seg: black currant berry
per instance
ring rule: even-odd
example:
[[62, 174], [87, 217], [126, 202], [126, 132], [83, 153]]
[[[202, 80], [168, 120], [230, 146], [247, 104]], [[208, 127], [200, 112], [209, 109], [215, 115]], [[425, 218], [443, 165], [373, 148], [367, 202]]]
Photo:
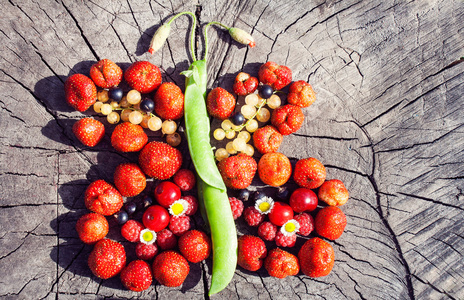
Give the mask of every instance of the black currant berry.
[[234, 125], [239, 126], [244, 124], [246, 120], [242, 113], [240, 112], [236, 112], [238, 113], [233, 114], [230, 118], [231, 121]]
[[264, 99], [267, 99], [271, 97], [274, 92], [271, 86], [267, 85], [261, 85], [259, 89], [259, 96]]
[[279, 187], [277, 193], [276, 192], [276, 197], [281, 200], [285, 200], [288, 199], [290, 194], [289, 189], [288, 189], [285, 187]]
[[145, 98], [141, 103], [140, 105], [140, 109], [145, 112], [149, 113], [153, 111], [155, 105], [153, 100], [149, 98]]
[[129, 217], [127, 212], [125, 211], [120, 211], [114, 215], [116, 218], [116, 220], [119, 225], [123, 225], [124, 224], [128, 221]]
[[134, 213], [135, 212], [137, 208], [136, 203], [132, 202], [128, 202], [130, 203], [125, 204], [125, 208], [126, 212], [130, 215]]
[[253, 194], [253, 200], [256, 201], [266, 196], [264, 193], [257, 191]]
[[243, 189], [239, 191], [238, 198], [243, 201], [248, 201], [248, 200], [250, 196], [250, 191], [246, 189]]
[[123, 90], [121, 88], [117, 87], [112, 87], [114, 88], [110, 88], [108, 94], [109, 98], [113, 100], [118, 102], [122, 99], [123, 95]]
[[145, 208], [153, 204], [153, 198], [149, 196], [146, 196], [143, 201], [143, 205]]

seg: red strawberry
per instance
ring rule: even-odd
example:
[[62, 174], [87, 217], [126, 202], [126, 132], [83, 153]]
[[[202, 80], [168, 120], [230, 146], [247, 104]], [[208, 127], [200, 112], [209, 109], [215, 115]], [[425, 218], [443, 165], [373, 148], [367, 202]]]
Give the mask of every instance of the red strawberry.
[[175, 174], [174, 175], [173, 180], [176, 185], [184, 192], [193, 189], [196, 183], [196, 178], [194, 172], [188, 169], [181, 169]]
[[332, 206], [339, 206], [343, 205], [348, 201], [349, 197], [349, 193], [342, 181], [336, 179], [332, 179], [324, 182], [319, 188], [318, 195], [319, 199]]
[[256, 227], [260, 225], [264, 220], [265, 216], [258, 211], [254, 206], [250, 206], [246, 208], [245, 208], [243, 212], [243, 213], [245, 220], [249, 226]]
[[273, 152], [276, 152], [280, 146], [282, 142], [283, 138], [282, 134], [277, 130], [277, 128], [271, 125], [268, 125], [257, 129], [253, 134], [253, 143], [257, 150], [262, 154]]
[[72, 130], [74, 134], [78, 139], [81, 143], [87, 146], [92, 147], [96, 146], [102, 139], [104, 137], [105, 131], [104, 125], [99, 121], [92, 118], [82, 118], [73, 124]]
[[258, 163], [258, 174], [262, 182], [269, 185], [277, 187], [282, 185], [286, 183], [291, 176], [292, 169], [291, 164], [289, 160], [284, 154], [277, 152], [263, 154]]
[[188, 202], [188, 207], [185, 212], [185, 215], [189, 216], [193, 216], [196, 212], [198, 209], [198, 205], [199, 205], [198, 201], [194, 196], [190, 195], [186, 195], [182, 197], [182, 199]]
[[147, 144], [142, 150], [139, 155], [139, 164], [145, 174], [150, 177], [161, 180], [165, 180], [173, 176], [180, 168], [182, 164], [182, 155], [179, 150], [165, 143], [154, 141]]
[[85, 192], [85, 206], [90, 210], [97, 213], [107, 216], [111, 215], [119, 211], [123, 205], [123, 199], [120, 193], [110, 184], [103, 180], [98, 180], [91, 183], [88, 187]]
[[283, 135], [288, 135], [295, 132], [299, 130], [303, 124], [304, 120], [304, 115], [300, 107], [290, 104], [286, 104], [288, 105], [281, 106], [277, 108], [272, 112], [271, 117], [271, 122], [279, 131]]
[[64, 86], [65, 90], [65, 98], [69, 105], [70, 105], [75, 109], [81, 112], [85, 111], [96, 102], [97, 96], [97, 91], [96, 87], [94, 83], [91, 79], [86, 76], [82, 74], [75, 74], [67, 78]]
[[310, 277], [320, 277], [328, 275], [331, 271], [334, 265], [334, 251], [331, 245], [318, 237], [312, 238], [305, 242], [305, 244], [301, 247], [299, 251], [298, 256], [300, 263], [301, 271], [306, 275]]
[[311, 158], [301, 159], [295, 164], [295, 168], [293, 176], [294, 181], [300, 186], [306, 188], [310, 189], [314, 189], [320, 187], [324, 183], [326, 176], [326, 170], [324, 166], [320, 161], [315, 158], [309, 157]]
[[233, 95], [221, 87], [217, 87], [212, 90], [209, 93], [206, 100], [207, 110], [212, 117], [217, 118], [221, 120], [225, 120], [231, 115], [235, 108], [236, 101]]
[[114, 183], [116, 187], [122, 196], [129, 197], [133, 197], [141, 193], [145, 189], [146, 185], [146, 178], [144, 174], [138, 165], [134, 163], [124, 163], [117, 166], [114, 175]]
[[262, 223], [261, 223], [258, 228], [258, 236], [267, 241], [272, 241], [275, 239], [277, 231], [277, 226], [271, 223], [271, 222], [266, 221]]
[[228, 188], [235, 189], [244, 189], [248, 187], [251, 183], [256, 172], [257, 168], [257, 164], [254, 158], [243, 153], [240, 153], [234, 156], [230, 156], [222, 160], [218, 164], [218, 168], [221, 174], [225, 184]]
[[191, 230], [186, 232], [179, 238], [178, 243], [180, 253], [190, 262], [197, 263], [204, 260], [210, 256], [211, 250], [211, 240], [204, 232], [197, 230]]
[[270, 276], [280, 278], [284, 278], [288, 276], [293, 276], [298, 274], [300, 269], [298, 259], [296, 256], [290, 253], [279, 248], [276, 248], [271, 250], [266, 258], [265, 257], [264, 265]]
[[119, 85], [122, 79], [123, 73], [121, 68], [116, 64], [112, 61], [108, 59], [103, 59], [91, 66], [90, 72], [90, 76], [96, 85], [102, 88], [110, 88]]
[[298, 233], [304, 236], [308, 236], [314, 229], [315, 225], [314, 224], [314, 218], [309, 214], [303, 212], [294, 216], [294, 219], [299, 223], [300, 227]]
[[176, 287], [182, 285], [190, 270], [189, 265], [187, 261], [182, 255], [177, 252], [170, 250], [158, 254], [154, 260], [152, 267], [154, 278], [161, 284], [168, 287]]
[[140, 239], [140, 235], [141, 231], [145, 228], [142, 223], [139, 222], [135, 220], [128, 220], [121, 228], [121, 234], [127, 241], [132, 242], [138, 242]]
[[258, 74], [259, 80], [262, 84], [269, 85], [275, 90], [279, 90], [288, 85], [292, 80], [292, 74], [291, 70], [287, 67], [282, 65], [278, 65], [278, 64], [274, 62], [268, 61], [260, 67]]
[[88, 261], [88, 265], [94, 275], [102, 279], [107, 279], [112, 277], [118, 274], [124, 267], [126, 263], [126, 255], [124, 247], [119, 243], [115, 241], [110, 239], [104, 238], [96, 243], [92, 251], [89, 256]]
[[158, 67], [154, 65], [147, 61], [139, 61], [132, 64], [124, 73], [124, 77], [126, 81], [132, 88], [137, 90], [142, 93], [149, 93], [159, 87], [162, 81], [161, 73]]
[[84, 243], [88, 244], [92, 244], [102, 239], [107, 235], [109, 230], [109, 226], [108, 222], [105, 217], [100, 214], [94, 213], [89, 213], [79, 218], [76, 224], [76, 230], [78, 233], [79, 237]]
[[174, 234], [178, 236], [180, 236], [190, 229], [191, 225], [190, 224], [190, 217], [185, 215], [181, 216], [175, 216], [171, 217], [169, 224], [169, 230]]
[[295, 245], [297, 237], [296, 234], [291, 234], [287, 235], [283, 233], [279, 230], [280, 231], [277, 231], [275, 239], [276, 245], [280, 247], [292, 247]]
[[164, 82], [158, 89], [154, 97], [155, 106], [154, 109], [155, 113], [160, 117], [167, 120], [175, 120], [180, 118], [183, 116], [184, 104], [184, 96], [180, 88], [175, 84], [171, 82]]
[[233, 85], [233, 89], [234, 93], [240, 96], [245, 96], [254, 92], [257, 88], [259, 83], [257, 78], [256, 77], [252, 77], [248, 74], [244, 72], [240, 72], [236, 77]]
[[346, 216], [340, 208], [332, 206], [328, 206], [321, 209], [317, 214], [315, 220], [315, 227], [316, 231], [319, 235], [328, 239], [333, 240], [338, 239], [342, 234], [346, 226], [347, 222]]
[[298, 81], [294, 82], [290, 85], [289, 91], [289, 95], [288, 93], [287, 98], [288, 103], [301, 107], [307, 107], [311, 105], [316, 99], [316, 95], [311, 85], [303, 80]]
[[111, 137], [111, 143], [114, 148], [118, 151], [123, 152], [136, 152], [141, 150], [145, 145], [148, 141], [148, 138], [142, 127], [139, 125], [133, 124], [129, 122], [124, 122], [117, 125], [114, 130]]
[[262, 267], [263, 261], [267, 254], [267, 250], [264, 242], [258, 237], [250, 235], [243, 235], [238, 238], [238, 265], [247, 270], [252, 271], [256, 271]]
[[237, 220], [242, 214], [244, 209], [244, 205], [242, 201], [234, 197], [229, 197], [229, 202], [231, 206], [232, 213], [234, 220]]
[[122, 284], [129, 290], [133, 291], [140, 292], [149, 288], [152, 282], [152, 275], [150, 266], [146, 262], [142, 260], [136, 260], [129, 263], [121, 272], [120, 276]]
[[154, 243], [150, 244], [147, 244], [140, 242], [136, 244], [135, 250], [137, 258], [144, 260], [149, 260], [153, 259], [158, 252], [158, 248], [157, 247]]
[[175, 248], [177, 245], [177, 238], [169, 229], [165, 228], [157, 233], [157, 238], [156, 243], [161, 249], [166, 250]]

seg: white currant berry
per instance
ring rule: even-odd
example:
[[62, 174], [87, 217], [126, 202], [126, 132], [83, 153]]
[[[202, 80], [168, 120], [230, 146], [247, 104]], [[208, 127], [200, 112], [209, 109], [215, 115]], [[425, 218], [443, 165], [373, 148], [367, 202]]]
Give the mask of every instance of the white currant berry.
[[259, 111], [257, 115], [256, 116], [257, 120], [261, 122], [267, 122], [270, 118], [270, 112], [267, 108], [263, 107], [259, 110]]
[[226, 136], [226, 135], [225, 131], [221, 128], [217, 128], [213, 133], [214, 138], [219, 141], [223, 140]]
[[245, 102], [247, 105], [256, 106], [258, 105], [259, 101], [259, 96], [256, 94], [250, 94], [245, 97]]
[[251, 119], [254, 115], [256, 112], [256, 108], [255, 106], [247, 105], [243, 105], [241, 108], [241, 112], [243, 116], [247, 119]]
[[254, 119], [250, 120], [249, 120], [246, 125], [246, 130], [251, 133], [257, 130], [259, 126], [258, 122]]
[[166, 137], [166, 142], [170, 145], [174, 147], [177, 147], [181, 142], [181, 137], [179, 133], [175, 132], [171, 134], [168, 134]]
[[161, 129], [163, 134], [173, 134], [177, 129], [177, 125], [175, 121], [169, 120], [165, 120], [162, 124], [162, 125]]
[[138, 111], [132, 111], [129, 115], [129, 122], [133, 124], [140, 124], [142, 122], [143, 118], [142, 114]]
[[128, 97], [124, 96], [119, 103], [119, 107], [126, 108], [130, 106], [130, 105], [127, 100], [127, 98]]
[[233, 142], [230, 142], [226, 144], [226, 149], [229, 154], [235, 154], [238, 152], [234, 149], [233, 144]]
[[141, 99], [141, 95], [139, 91], [135, 90], [130, 90], [127, 94], [126, 96], [127, 102], [133, 105], [140, 103]]
[[158, 117], [156, 116], [152, 116], [148, 121], [147, 126], [148, 124], [148, 128], [152, 131], [157, 131], [161, 129], [163, 121]]
[[279, 96], [275, 94], [274, 94], [267, 100], [267, 104], [269, 108], [274, 109], [279, 108], [281, 104], [281, 100]]
[[229, 130], [225, 132], [225, 137], [228, 139], [233, 139], [235, 136], [235, 131], [233, 130]]
[[143, 118], [141, 124], [140, 122], [140, 126], [142, 126], [144, 128], [148, 128], [148, 122], [151, 117], [149, 115], [145, 114], [143, 114]]
[[107, 115], [107, 121], [111, 124], [117, 124], [120, 120], [120, 115], [116, 112], [115, 111], [111, 112], [111, 113]]
[[104, 103], [101, 107], [101, 113], [104, 115], [109, 115], [113, 110], [112, 106], [110, 104], [106, 103]]
[[228, 119], [224, 120], [221, 124], [221, 128], [225, 131], [229, 131], [228, 130], [232, 129], [233, 123]]
[[97, 93], [97, 100], [103, 102], [103, 103], [108, 101], [109, 100], [108, 91], [106, 90], [102, 90]]
[[240, 138], [237, 138], [233, 140], [232, 145], [234, 149], [238, 152], [240, 152], [245, 151], [246, 147], [247, 144], [246, 144], [245, 140], [244, 140]]
[[98, 101], [94, 103], [93, 108], [96, 113], [100, 113], [101, 112], [101, 108], [103, 104], [103, 102], [99, 101]]
[[253, 156], [254, 155], [254, 151], [255, 151], [253, 146], [249, 144], [247, 144], [245, 150], [242, 152], [250, 156]]
[[266, 101], [267, 100], [263, 98], [258, 95], [258, 103], [259, 104], [255, 105], [257, 107], [265, 105]]
[[109, 104], [111, 105], [113, 109], [115, 109], [119, 107], [119, 103], [115, 101], [113, 101]]
[[215, 156], [218, 161], [220, 161], [228, 157], [229, 155], [228, 151], [224, 148], [218, 148], [215, 153]]
[[249, 132], [246, 131], [242, 131], [238, 133], [237, 138], [243, 139], [246, 143], [247, 142], [251, 139], [251, 136]]
[[129, 120], [129, 116], [132, 111], [133, 110], [128, 109], [124, 109], [123, 111], [122, 109], [121, 115], [121, 117], [120, 115], [122, 121], [124, 122], [128, 122]]

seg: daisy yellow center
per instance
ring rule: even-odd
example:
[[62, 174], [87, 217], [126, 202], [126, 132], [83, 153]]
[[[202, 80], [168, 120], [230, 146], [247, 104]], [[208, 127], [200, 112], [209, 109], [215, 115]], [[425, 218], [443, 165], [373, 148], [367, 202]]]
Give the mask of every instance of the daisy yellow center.
[[178, 215], [184, 211], [184, 208], [182, 204], [180, 203], [176, 203], [174, 204], [173, 204], [171, 208], [174, 215]]
[[296, 228], [295, 224], [291, 223], [287, 223], [285, 226], [285, 230], [288, 232], [294, 232]]
[[152, 232], [148, 231], [144, 233], [143, 234], [142, 236], [143, 240], [144, 240], [148, 242], [152, 240], [153, 240], [154, 237]]
[[270, 204], [267, 202], [263, 202], [259, 204], [259, 209], [263, 212], [265, 212], [269, 210], [270, 208]]

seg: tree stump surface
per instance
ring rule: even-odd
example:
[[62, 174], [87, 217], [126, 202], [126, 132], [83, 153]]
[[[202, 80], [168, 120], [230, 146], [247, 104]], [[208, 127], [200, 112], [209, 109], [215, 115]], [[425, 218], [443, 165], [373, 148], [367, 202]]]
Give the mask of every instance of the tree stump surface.
[[[135, 61], [148, 60], [161, 68], [164, 81], [173, 81], [184, 89], [184, 77], [178, 74], [187, 69], [191, 61], [188, 47], [191, 19], [185, 16], [174, 21], [167, 44], [155, 55], [146, 54], [151, 38], [157, 28], [179, 11], [193, 11], [203, 25], [213, 20], [246, 30], [254, 36], [257, 46], [252, 49], [234, 42], [222, 28], [211, 27], [208, 36], [208, 88], [220, 86], [231, 91], [233, 79], [240, 70], [256, 75], [261, 64], [272, 60], [293, 70], [293, 80], [309, 81], [317, 93], [317, 101], [304, 111], [306, 117], [303, 127], [296, 133], [286, 137], [279, 151], [287, 155], [293, 163], [302, 158], [316, 157], [327, 167], [327, 178], [341, 179], [350, 190], [350, 201], [341, 208], [347, 216], [348, 224], [341, 238], [332, 242], [337, 260], [330, 276], [312, 279], [302, 274], [281, 279], [270, 277], [264, 268], [254, 273], [238, 267], [232, 281], [224, 291], [210, 298], [225, 299], [464, 299], [464, 191], [464, 100], [464, 2], [459, 0], [399, 1], [331, 1], [225, 1], [22, 1], [12, 0], [3, 2], [0, 23], [1, 46], [0, 77], [1, 132], [0, 137], [1, 178], [0, 231], [0, 297], [10, 299], [197, 299], [206, 298], [211, 276], [211, 259], [191, 266], [191, 271], [181, 288], [167, 288], [154, 282], [148, 290], [138, 293], [125, 290], [118, 277], [101, 281], [87, 268], [87, 258], [93, 247], [80, 242], [74, 228], [77, 219], [88, 211], [83, 202], [83, 193], [92, 180], [103, 179], [111, 183], [114, 169], [121, 162], [137, 161], [137, 153], [119, 153], [111, 147], [110, 138], [114, 126], [90, 109], [84, 113], [76, 112], [64, 101], [64, 82], [68, 76], [77, 73], [89, 74], [90, 66], [100, 59], [109, 58], [125, 69]], [[73, 123], [84, 116], [94, 117], [105, 123], [106, 133], [102, 142], [94, 148], [83, 147], [70, 130]], [[117, 225], [112, 219], [110, 237], [122, 241]], [[185, 158], [184, 167], [192, 167], [184, 141], [181, 147]], [[201, 31], [196, 31], [198, 55], [202, 54]], [[133, 244], [125, 243], [129, 260], [134, 258]], [[162, 140], [160, 133], [149, 133], [149, 140]], [[241, 233], [257, 232], [239, 223]], [[257, 178], [252, 188], [267, 189]], [[155, 184], [152, 179], [146, 189], [150, 194]], [[297, 248], [302, 245], [304, 238], [298, 238]]]

